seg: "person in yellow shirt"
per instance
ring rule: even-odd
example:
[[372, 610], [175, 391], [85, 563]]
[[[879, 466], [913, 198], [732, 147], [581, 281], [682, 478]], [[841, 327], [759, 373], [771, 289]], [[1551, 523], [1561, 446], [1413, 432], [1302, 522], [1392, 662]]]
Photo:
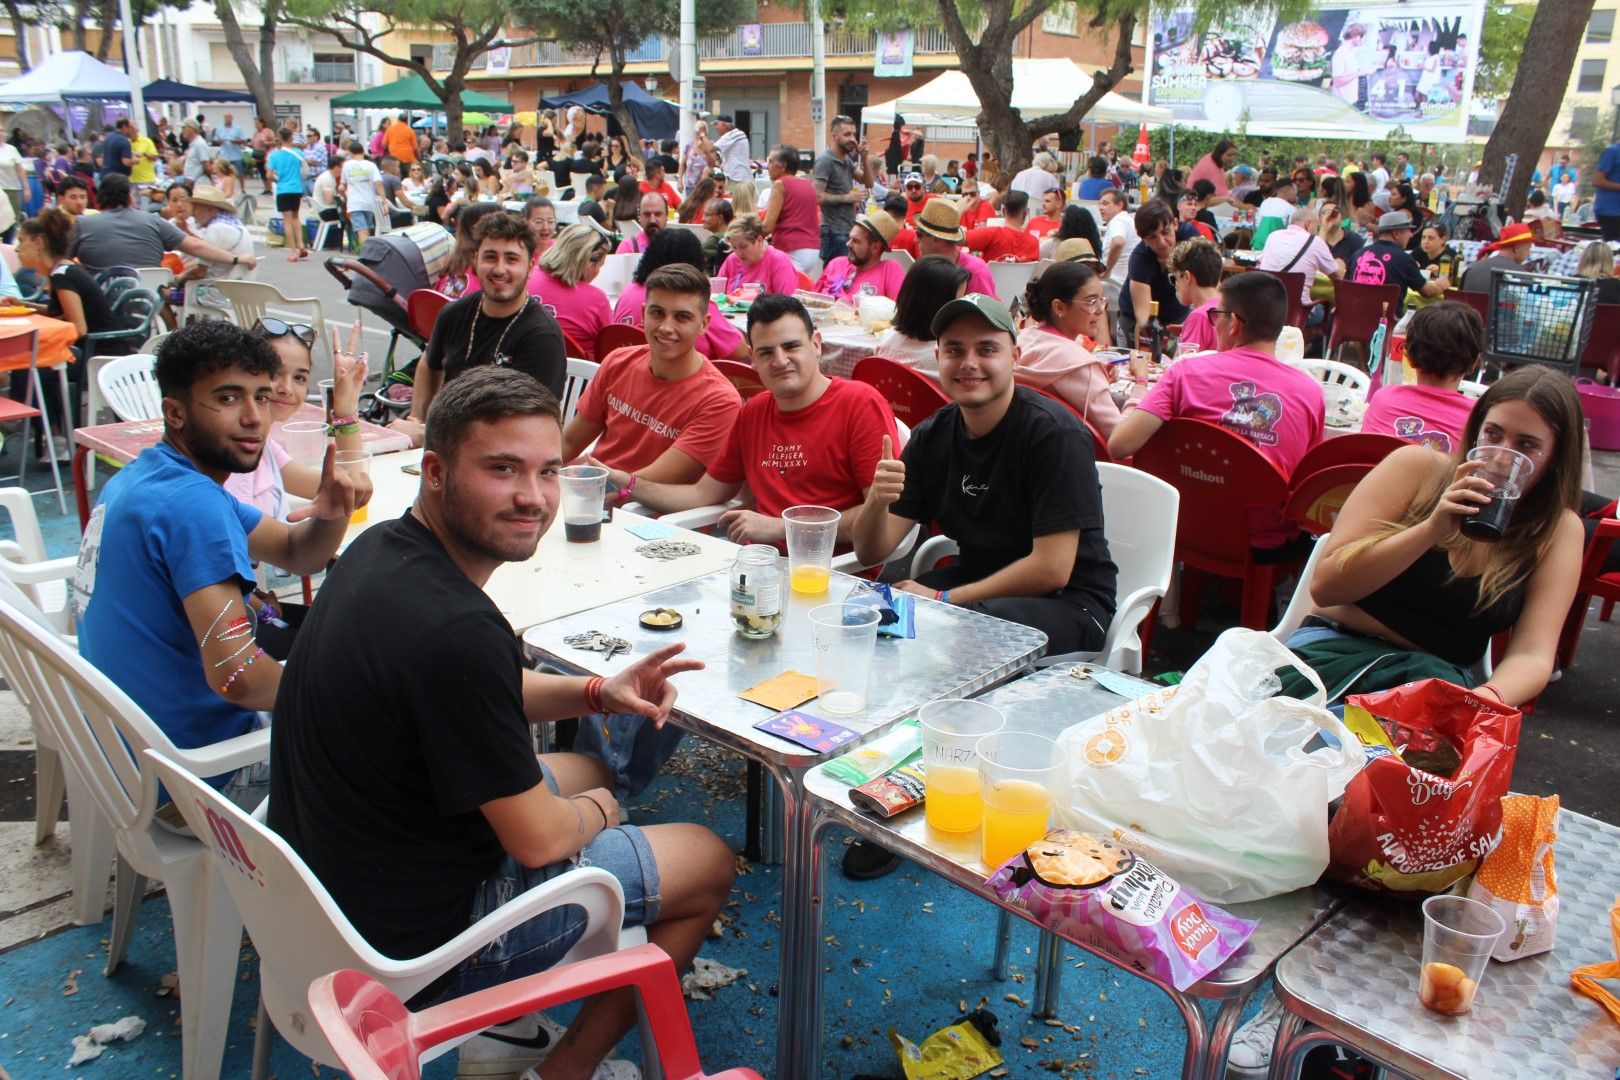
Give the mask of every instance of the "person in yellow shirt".
[[154, 141], [144, 132], [140, 132], [131, 137], [131, 146], [134, 159], [130, 173], [130, 181], [137, 194], [137, 200], [144, 197], [146, 193], [156, 182], [156, 165], [158, 154]]

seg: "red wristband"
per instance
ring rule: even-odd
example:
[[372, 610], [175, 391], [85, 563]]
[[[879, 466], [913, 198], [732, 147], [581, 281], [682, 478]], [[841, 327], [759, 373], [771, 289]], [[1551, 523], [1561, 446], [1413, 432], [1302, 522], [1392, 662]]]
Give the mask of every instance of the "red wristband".
[[588, 678], [585, 688], [586, 709], [593, 713], [600, 712], [604, 709], [601, 692], [605, 680], [602, 676]]

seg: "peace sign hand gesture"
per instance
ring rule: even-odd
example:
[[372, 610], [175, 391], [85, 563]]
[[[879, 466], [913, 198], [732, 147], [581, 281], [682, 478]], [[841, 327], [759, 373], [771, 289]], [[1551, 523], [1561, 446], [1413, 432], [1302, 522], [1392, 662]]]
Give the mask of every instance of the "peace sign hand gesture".
[[348, 417], [357, 415], [359, 397], [368, 373], [368, 353], [358, 351], [362, 335], [361, 321], [358, 317], [354, 320], [345, 349], [341, 337], [341, 331], [336, 325], [331, 328], [332, 339], [331, 344], [334, 361], [333, 409], [336, 416]]

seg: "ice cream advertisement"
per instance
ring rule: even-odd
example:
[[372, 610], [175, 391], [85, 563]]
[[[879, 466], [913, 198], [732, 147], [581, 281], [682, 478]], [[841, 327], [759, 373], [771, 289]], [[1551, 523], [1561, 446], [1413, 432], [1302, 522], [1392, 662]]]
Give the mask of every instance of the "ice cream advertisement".
[[1200, 28], [1194, 4], [1172, 4], [1154, 13], [1149, 103], [1172, 109], [1179, 124], [1229, 132], [1242, 126], [1255, 135], [1381, 137], [1399, 125], [1416, 138], [1431, 142], [1460, 142], [1464, 137], [1482, 22], [1481, 0], [1414, 0], [1402, 3], [1335, 2], [1327, 0], [1300, 21], [1281, 20], [1263, 11], [1249, 12]]

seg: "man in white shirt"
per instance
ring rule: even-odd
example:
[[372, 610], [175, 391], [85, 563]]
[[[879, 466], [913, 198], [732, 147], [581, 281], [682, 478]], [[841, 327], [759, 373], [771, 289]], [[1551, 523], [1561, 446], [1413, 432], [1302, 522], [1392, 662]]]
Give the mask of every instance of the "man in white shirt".
[[182, 129], [182, 141], [186, 146], [182, 169], [184, 178], [194, 184], [201, 182], [205, 174], [205, 164], [213, 155], [213, 150], [199, 131], [198, 121], [187, 120]]
[[723, 173], [729, 186], [751, 185], [753, 181], [753, 171], [750, 159], [750, 147], [747, 133], [735, 127], [732, 115], [721, 115], [716, 118], [717, 137], [709, 150], [710, 161]]
[[12, 209], [12, 223], [4, 229], [4, 240], [10, 243], [16, 220], [22, 217], [22, 192], [26, 190], [27, 176], [24, 160], [17, 147], [13, 146], [4, 132], [0, 132], [0, 187]]
[[1035, 155], [1032, 165], [1016, 174], [1010, 184], [1010, 189], [1024, 191], [1036, 202], [1042, 199], [1048, 190], [1061, 190], [1062, 186], [1055, 176], [1057, 161], [1050, 154], [1043, 152]]
[[1121, 288], [1127, 287], [1129, 257], [1138, 242], [1133, 215], [1127, 211], [1125, 194], [1117, 189], [1109, 189], [1099, 198], [1099, 210], [1104, 226], [1102, 238], [1104, 264], [1108, 278]]
[[[1302, 302], [1312, 305], [1310, 290], [1318, 272], [1334, 278], [1342, 277], [1345, 271], [1344, 264], [1334, 257], [1327, 244], [1318, 234], [1322, 227], [1320, 216], [1311, 208], [1303, 207], [1293, 211], [1287, 227], [1273, 232], [1266, 240], [1256, 269], [1269, 272], [1289, 272], [1302, 274], [1304, 278]], [[1312, 309], [1311, 324], [1322, 321], [1321, 309]]]
[[[215, 261], [198, 256], [188, 269], [176, 278], [177, 284], [194, 280], [245, 279], [253, 275], [254, 249], [252, 236], [237, 216], [235, 208], [230, 199], [218, 188], [207, 184], [198, 184], [191, 195], [197, 237], [230, 254], [230, 261]], [[199, 303], [216, 309], [228, 309], [231, 305], [220, 293], [204, 284], [197, 287], [196, 296]]]
[[1387, 167], [1387, 156], [1381, 152], [1376, 152], [1371, 155], [1370, 162], [1373, 167], [1368, 173], [1370, 192], [1375, 195], [1386, 187], [1389, 181], [1389, 173]]
[[1261, 203], [1257, 216], [1262, 219], [1271, 217], [1278, 218], [1285, 222], [1290, 222], [1297, 207], [1296, 190], [1291, 180], [1279, 179], [1272, 195]]
[[363, 244], [375, 229], [378, 209], [387, 203], [386, 191], [379, 168], [365, 156], [365, 146], [357, 139], [348, 142], [349, 159], [342, 165], [339, 182], [339, 190], [344, 199], [350, 224], [359, 242]]

